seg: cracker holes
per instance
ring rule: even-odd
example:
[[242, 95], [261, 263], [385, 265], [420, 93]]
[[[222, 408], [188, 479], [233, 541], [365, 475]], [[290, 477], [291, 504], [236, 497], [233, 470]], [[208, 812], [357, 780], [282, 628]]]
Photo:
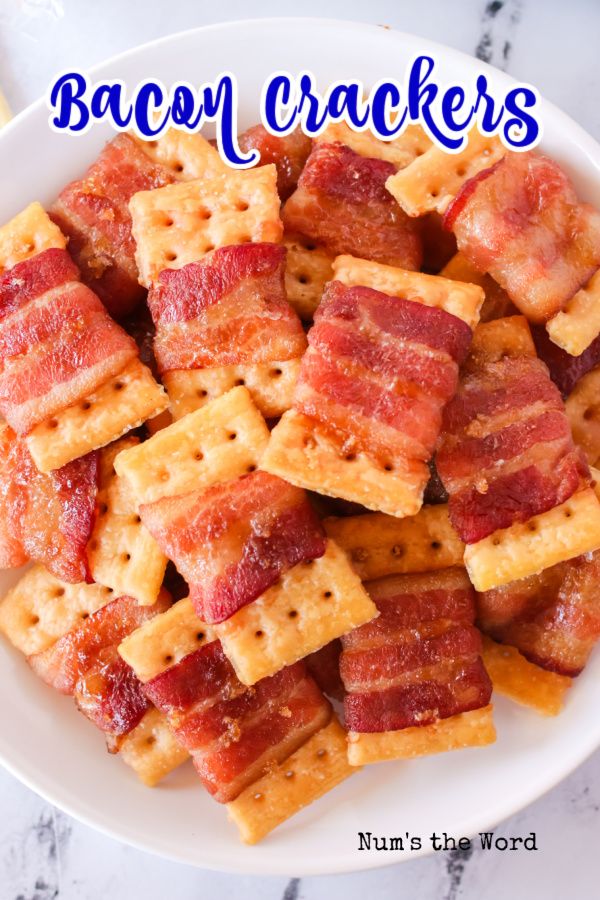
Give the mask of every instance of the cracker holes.
[[206, 389], [199, 389], [195, 392], [199, 398], [203, 398], [207, 397], [208, 393]]
[[280, 377], [283, 373], [281, 368], [277, 367], [276, 367], [269, 370], [269, 376], [272, 378], [276, 378]]
[[247, 201], [243, 200], [239, 200], [236, 205], [236, 210], [240, 212], [244, 212], [248, 210], [249, 208], [249, 204]]
[[58, 428], [59, 423], [57, 419], [53, 418], [54, 419], [50, 419], [47, 423], [47, 427], [49, 430], [53, 430], [57, 428]]
[[105, 587], [105, 593], [109, 595], [113, 593], [114, 591], [114, 589], [110, 587]]
[[501, 539], [498, 537], [494, 537], [492, 540], [492, 545], [495, 546], [499, 546], [501, 543]]
[[234, 386], [243, 386], [247, 383], [246, 382], [244, 378], [239, 378], [234, 380]]
[[212, 212], [209, 209], [203, 208], [202, 209], [198, 211], [198, 215], [201, 220], [206, 221], [210, 220], [212, 216]]
[[256, 471], [257, 467], [255, 464], [251, 464], [247, 466], [246, 471], [249, 475], [250, 474]]
[[255, 637], [258, 639], [262, 638], [264, 636], [264, 632], [260, 629], [259, 629], [255, 631]]
[[98, 542], [95, 538], [89, 542], [89, 546], [90, 550], [94, 551], [97, 550], [98, 546]]
[[170, 473], [166, 470], [162, 470], [157, 476], [160, 481], [166, 482], [170, 480]]
[[334, 593], [330, 590], [325, 590], [322, 595], [323, 599], [328, 599], [332, 598], [333, 594]]
[[30, 621], [30, 626], [33, 627], [37, 625], [40, 621], [40, 617], [39, 616], [35, 614], [31, 616]]
[[136, 525], [140, 525], [141, 523], [141, 518], [139, 514], [135, 514], [132, 518], [132, 524]]
[[392, 546], [390, 552], [393, 557], [398, 559], [404, 556], [405, 552], [405, 548], [404, 545], [397, 543]]
[[431, 550], [436, 551], [440, 550], [442, 547], [441, 541], [433, 540], [430, 542], [430, 546]]
[[89, 612], [85, 611], [81, 614], [80, 618], [83, 620], [85, 620], [89, 618]]
[[300, 284], [305, 285], [309, 284], [311, 283], [311, 279], [308, 275], [304, 273], [301, 273], [297, 275], [297, 280]]
[[293, 620], [294, 618], [295, 620], [298, 616], [298, 612], [296, 609], [292, 609], [288, 611], [288, 618]]
[[172, 227], [174, 225], [174, 221], [172, 217], [168, 216], [164, 219], [163, 223], [163, 227], [168, 228]]
[[99, 504], [99, 515], [102, 516], [107, 514], [108, 510], [108, 505], [104, 502], [103, 502]]
[[323, 748], [320, 748], [316, 753], [316, 758], [320, 760], [324, 759], [327, 755], [327, 750]]
[[199, 642], [205, 641], [204, 640], [206, 636], [204, 632], [200, 631], [196, 633], [196, 640]]
[[392, 472], [394, 469], [393, 465], [389, 462], [383, 464], [383, 467], [384, 471], [388, 472]]
[[351, 557], [352, 561], [359, 563], [364, 562], [369, 558], [369, 554], [366, 549], [360, 547], [352, 549], [351, 553]]
[[227, 433], [227, 437], [229, 441], [235, 441], [237, 438], [237, 432], [233, 431], [231, 431]]
[[567, 518], [571, 518], [573, 514], [572, 510], [570, 508], [566, 508], [564, 512], [564, 517]]
[[52, 595], [56, 598], [61, 597], [65, 595], [65, 588], [61, 587], [58, 587], [54, 590]]
[[204, 246], [204, 248], [203, 252], [206, 253], [212, 252], [215, 248], [215, 245], [209, 243]]
[[113, 382], [113, 389], [115, 392], [119, 392], [124, 389], [125, 385], [121, 380]]
[[529, 532], [533, 533], [537, 532], [537, 523], [534, 521], [532, 521], [528, 523], [527, 527]]
[[131, 559], [131, 554], [127, 552], [126, 552], [121, 555], [122, 562], [124, 563], [128, 563]]
[[181, 174], [184, 170], [184, 166], [182, 162], [180, 161], [175, 161], [173, 164], [173, 169], [176, 173]]
[[92, 406], [91, 402], [86, 400], [81, 403], [80, 407], [82, 411], [88, 411], [91, 407]]
[[145, 743], [149, 746], [153, 746], [156, 742], [156, 737], [152, 734], [147, 737]]
[[204, 453], [200, 450], [196, 450], [193, 455], [193, 458], [197, 461], [202, 461], [204, 458]]
[[591, 406], [585, 410], [583, 414], [583, 418], [585, 421], [589, 421], [594, 418], [594, 410]]
[[164, 663], [168, 665], [169, 664], [170, 664], [174, 661], [174, 657], [170, 654], [166, 654], [163, 658]]
[[467, 169], [463, 166], [458, 166], [455, 171], [457, 176], [461, 178], [464, 177], [467, 173]]
[[169, 252], [165, 254], [165, 260], [169, 262], [173, 262], [177, 260], [177, 254], [173, 252]]
[[291, 780], [295, 777], [295, 772], [292, 770], [287, 770], [285, 773], [285, 777], [287, 780]]

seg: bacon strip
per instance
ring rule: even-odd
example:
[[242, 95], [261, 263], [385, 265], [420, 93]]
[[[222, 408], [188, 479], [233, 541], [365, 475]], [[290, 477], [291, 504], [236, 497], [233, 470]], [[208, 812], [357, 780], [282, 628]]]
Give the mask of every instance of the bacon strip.
[[[122, 369], [137, 353], [135, 342], [110, 318], [99, 299], [86, 287], [74, 279], [63, 281], [69, 267], [63, 258], [57, 262], [56, 254], [65, 251], [48, 250], [18, 265], [17, 280], [22, 281], [26, 302], [22, 303], [14, 290], [14, 278], [9, 287], [7, 305], [14, 309], [0, 321], [0, 409], [13, 429], [20, 435], [88, 394]], [[48, 277], [44, 282], [40, 279], [44, 272]], [[50, 286], [57, 280], [61, 282], [58, 286]]]
[[463, 541], [473, 543], [500, 529], [525, 521], [566, 501], [589, 477], [589, 471], [581, 454], [574, 445], [560, 394], [549, 378], [546, 366], [535, 357], [517, 357], [494, 359], [481, 358], [471, 361], [454, 398], [445, 409], [442, 438], [436, 457], [437, 470], [449, 495], [449, 510], [452, 523]]
[[497, 641], [514, 646], [529, 660], [547, 670], [574, 677], [582, 671], [595, 644], [600, 638], [600, 598], [597, 590], [600, 577], [600, 552], [561, 563], [538, 574], [480, 594], [477, 598], [479, 624], [483, 631]]
[[255, 125], [239, 135], [238, 142], [241, 150], [245, 153], [252, 149], [257, 149], [260, 153], [259, 165], [275, 164], [277, 171], [277, 188], [281, 200], [285, 201], [295, 189], [300, 175], [311, 151], [312, 143], [311, 139], [304, 134], [300, 128], [283, 137], [271, 135], [262, 125]]
[[187, 494], [163, 499], [140, 507], [142, 520], [163, 551], [175, 564], [190, 586], [190, 594], [199, 617], [210, 623], [223, 622], [243, 606], [253, 601], [278, 580], [281, 574], [300, 562], [322, 556], [327, 545], [324, 531], [304, 492], [269, 474], [258, 471], [238, 479]]
[[326, 725], [331, 715], [331, 708], [301, 663], [288, 667], [250, 687], [241, 685], [218, 640], [205, 645], [144, 685], [145, 695], [168, 716], [174, 735], [189, 751], [203, 784], [218, 802], [225, 803], [235, 799], [245, 787], [257, 780], [273, 765], [285, 760], [314, 733]]
[[285, 205], [282, 217], [286, 231], [300, 235], [322, 246], [334, 255], [346, 253], [354, 256], [414, 270], [420, 267], [422, 259], [422, 248], [418, 225], [405, 214], [385, 188], [386, 179], [395, 173], [395, 166], [382, 160], [362, 157], [343, 144], [320, 142], [314, 146], [298, 182], [298, 186]]
[[448, 569], [433, 573], [393, 576], [370, 582], [366, 586], [380, 613], [378, 618], [342, 638], [343, 651], [340, 662], [340, 671], [347, 693], [344, 703], [346, 725], [349, 730], [366, 733], [398, 730], [417, 725], [426, 725], [450, 716], [487, 705], [491, 694], [491, 683], [481, 660], [481, 637], [475, 626], [475, 595], [463, 569]]
[[60, 639], [47, 650], [29, 657], [31, 667], [46, 683], [62, 693], [73, 695], [80, 710], [102, 730], [112, 735], [126, 734], [136, 726], [150, 705], [134, 672], [118, 655], [117, 646], [130, 633], [148, 619], [166, 610], [171, 602], [163, 597], [152, 606], [140, 606], [130, 597], [119, 597], [90, 615], [77, 627]]
[[69, 239], [69, 250], [81, 270], [83, 282], [96, 292], [110, 313], [117, 318], [127, 315], [145, 295], [138, 282], [138, 275], [134, 257], [135, 245], [131, 232], [131, 218], [127, 204], [135, 192], [157, 188], [172, 182], [173, 178], [167, 169], [151, 160], [129, 135], [120, 135], [107, 145], [82, 179], [73, 182], [66, 186], [50, 210], [51, 217]]
[[28, 558], [41, 563], [60, 580], [72, 583], [91, 581], [87, 555], [87, 545], [94, 525], [99, 463], [98, 452], [93, 452], [45, 475], [38, 471], [25, 444], [7, 425], [3, 427], [0, 437], [0, 507], [2, 514], [0, 529], [0, 558], [5, 568], [23, 564]]
[[294, 407], [343, 437], [347, 441], [349, 453], [359, 451], [389, 460], [399, 466], [410, 466], [412, 461], [427, 461], [431, 455], [440, 430], [442, 408], [456, 390], [458, 379], [458, 364], [466, 356], [472, 333], [465, 323], [442, 310], [400, 298], [395, 298], [366, 287], [346, 287], [335, 281], [327, 286], [309, 336], [309, 349], [303, 359], [294, 399]]
[[445, 224], [454, 231], [460, 250], [479, 271], [489, 273], [508, 294], [517, 307], [534, 322], [544, 322], [564, 307], [567, 302], [589, 279], [600, 266], [600, 214], [590, 206], [579, 202], [572, 184], [558, 165], [550, 159], [531, 153], [508, 154], [494, 166], [466, 182], [446, 213]]
[[286, 249], [280, 245], [265, 243], [248, 243], [218, 249], [204, 259], [177, 270], [161, 271], [158, 284], [149, 292], [148, 301], [156, 327], [154, 350], [160, 371], [288, 360], [301, 356], [306, 347], [306, 339], [299, 319], [286, 300], [284, 281]]

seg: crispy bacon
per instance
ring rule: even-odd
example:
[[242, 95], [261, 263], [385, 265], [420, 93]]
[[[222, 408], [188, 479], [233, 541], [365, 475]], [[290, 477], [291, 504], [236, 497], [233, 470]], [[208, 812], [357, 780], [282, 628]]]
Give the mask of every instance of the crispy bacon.
[[190, 752], [203, 784], [216, 800], [223, 803], [233, 800], [245, 787], [258, 779], [273, 765], [285, 760], [314, 733], [326, 725], [331, 715], [331, 708], [301, 663], [288, 667], [250, 687], [244, 686], [237, 678], [218, 641], [205, 645], [144, 685], [145, 694], [158, 708], [168, 715], [170, 724], [177, 738]]
[[581, 453], [575, 448], [559, 391], [550, 381], [546, 366], [535, 357], [483, 358], [471, 361], [455, 397], [445, 409], [442, 439], [436, 458], [437, 470], [450, 497], [449, 510], [452, 523], [464, 542], [473, 543], [500, 529], [542, 513], [567, 500], [589, 477], [589, 471]]
[[600, 335], [595, 339], [581, 355], [574, 357], [558, 346], [552, 341], [544, 327], [534, 325], [531, 330], [537, 353], [547, 366], [552, 380], [564, 396], [569, 396], [578, 380], [600, 363]]
[[238, 142], [241, 149], [245, 154], [252, 149], [257, 149], [260, 153], [259, 165], [275, 164], [277, 171], [277, 186], [279, 195], [282, 201], [286, 200], [295, 189], [301, 172], [311, 151], [312, 143], [311, 139], [304, 134], [300, 128], [283, 137], [271, 135], [262, 125], [254, 125], [238, 136]]
[[175, 564], [190, 586], [190, 595], [199, 616], [209, 623], [224, 621], [244, 605], [253, 601], [278, 580], [280, 575], [298, 563], [322, 556], [327, 546], [324, 531], [304, 492], [273, 475], [257, 471], [241, 478], [183, 495], [165, 498], [139, 507], [142, 520], [165, 553]]
[[41, 563], [58, 578], [66, 582], [77, 583], [91, 580], [87, 555], [87, 546], [94, 524], [99, 462], [97, 452], [93, 452], [45, 475], [38, 471], [23, 440], [5, 425], [2, 430], [0, 440], [2, 455], [0, 463], [0, 505], [3, 513], [0, 528], [0, 555], [5, 567], [20, 565], [29, 558]]
[[306, 340], [300, 320], [287, 301], [284, 284], [286, 249], [280, 245], [265, 243], [247, 243], [218, 249], [205, 259], [189, 264], [178, 270], [165, 270], [160, 275], [158, 285], [149, 292], [148, 301], [156, 327], [154, 350], [160, 371], [288, 360], [301, 356], [306, 347]]
[[543, 322], [562, 309], [567, 302], [589, 279], [600, 266], [600, 214], [590, 206], [579, 202], [572, 184], [559, 166], [548, 158], [531, 153], [508, 154], [493, 167], [466, 182], [446, 213], [445, 225], [453, 229], [460, 250], [479, 271], [487, 272], [505, 289], [516, 306], [534, 322]]
[[467, 325], [445, 311], [362, 287], [346, 287], [334, 281], [327, 286], [309, 336], [309, 349], [304, 357], [295, 393], [294, 407], [348, 440], [348, 452], [361, 451], [400, 465], [415, 461], [426, 462], [430, 457], [439, 433], [442, 408], [455, 391], [458, 380], [458, 363], [465, 357], [471, 338], [471, 331]]
[[51, 248], [17, 264], [0, 276], [0, 321], [29, 302], [43, 296], [46, 292], [78, 280], [79, 274], [78, 269], [65, 250]]
[[[48, 250], [11, 269], [3, 278], [6, 288], [3, 299], [10, 310], [0, 322], [0, 409], [13, 429], [21, 434], [82, 398], [124, 367], [138, 353], [135, 343], [109, 316], [99, 299], [86, 287], [75, 280], [76, 267], [69, 268], [62, 251]], [[14, 287], [21, 281], [24, 303]], [[70, 270], [73, 278], [64, 280]]]
[[171, 602], [165, 594], [152, 606], [139, 606], [134, 599], [127, 597], [117, 598], [84, 619], [81, 624], [54, 643], [49, 649], [29, 657], [31, 667], [47, 684], [64, 694], [74, 695], [80, 710], [100, 728], [113, 735], [126, 734], [137, 725], [149, 705], [138, 680], [129, 666], [118, 655], [117, 646], [125, 637], [147, 620], [167, 609]]
[[298, 187], [284, 206], [282, 217], [286, 231], [301, 235], [335, 254], [347, 253], [358, 257], [415, 270], [421, 266], [422, 250], [419, 226], [402, 211], [385, 187], [386, 179], [395, 172], [395, 167], [387, 161], [362, 157], [343, 144], [319, 142], [314, 146], [298, 182]]
[[117, 137], [107, 145], [82, 179], [73, 182], [65, 187], [51, 209], [50, 215], [69, 239], [69, 250], [80, 268], [83, 282], [95, 291], [113, 316], [120, 318], [128, 314], [145, 295], [137, 280], [138, 275], [134, 257], [135, 246], [131, 231], [131, 219], [128, 207], [129, 200], [138, 191], [155, 189], [171, 182], [173, 178], [166, 168], [152, 161], [130, 136], [124, 134]]
[[344, 702], [346, 726], [350, 730], [360, 732], [383, 732], [423, 725], [486, 705], [491, 696], [491, 683], [481, 660], [481, 637], [475, 626], [475, 595], [463, 569], [447, 569], [434, 573], [392, 576], [369, 582], [366, 586], [380, 613], [378, 618], [343, 637], [340, 671], [347, 693]]
[[478, 621], [482, 630], [497, 641], [514, 646], [530, 661], [550, 671], [574, 677], [582, 671], [595, 644], [600, 638], [600, 597], [598, 591], [600, 576], [600, 553], [597, 552], [561, 563], [538, 574], [478, 595]]

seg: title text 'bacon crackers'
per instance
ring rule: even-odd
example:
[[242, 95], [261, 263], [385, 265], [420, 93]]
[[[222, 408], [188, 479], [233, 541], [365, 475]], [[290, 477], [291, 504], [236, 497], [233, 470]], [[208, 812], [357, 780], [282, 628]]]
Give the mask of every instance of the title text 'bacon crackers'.
[[[63, 248], [64, 241], [43, 211], [34, 205], [0, 229], [0, 245], [5, 251], [0, 260], [0, 408], [11, 427], [20, 435], [27, 435], [37, 428], [36, 440], [27, 444], [40, 471], [56, 468], [107, 443], [166, 406], [166, 398], [161, 388], [150, 378], [153, 388], [144, 398], [144, 403], [133, 408], [119, 396], [122, 387], [117, 378], [138, 362], [136, 344], [108, 315], [100, 300], [78, 280], [78, 271]], [[90, 395], [107, 385], [111, 386], [110, 395], [94, 405], [95, 420], [89, 429], [80, 423], [79, 440], [72, 442], [68, 428], [64, 434], [58, 420], [74, 408], [88, 413], [87, 422], [92, 421]], [[40, 253], [30, 255], [37, 245], [47, 247]], [[108, 406], [111, 412], [110, 418], [101, 414]]]
[[483, 591], [537, 573], [554, 564], [600, 547], [600, 505], [590, 486], [591, 480], [586, 462], [574, 444], [560, 394], [549, 378], [546, 366], [536, 357], [526, 321], [521, 316], [483, 324], [477, 329], [457, 394], [445, 409], [442, 441], [436, 457], [437, 470], [450, 496], [449, 507], [451, 522], [466, 545], [465, 560], [473, 585]]
[[[188, 617], [194, 612], [187, 600], [182, 600], [164, 615], [147, 623], [122, 643], [120, 652], [143, 682], [146, 696], [167, 715], [174, 736], [190, 753], [204, 786], [218, 802], [226, 803], [245, 841], [255, 842], [288, 817], [330, 789], [353, 772], [347, 764], [339, 727], [334, 726], [330, 706], [299, 662], [248, 688], [239, 681], [211, 627], [196, 617], [192, 627]], [[297, 771], [302, 782], [301, 791], [291, 785]], [[281, 780], [293, 789], [282, 796]]]
[[262, 464], [266, 470], [317, 492], [343, 498], [399, 517], [416, 513], [421, 505], [424, 488], [429, 478], [428, 463], [440, 430], [442, 408], [456, 391], [459, 364], [466, 355], [483, 297], [481, 288], [348, 257], [339, 257], [334, 264], [334, 280], [328, 286], [309, 335], [309, 349], [304, 356], [292, 406], [274, 430]]
[[[128, 479], [139, 503], [142, 521], [190, 585], [191, 598], [199, 615], [212, 624], [241, 680], [251, 684], [314, 651], [375, 615], [375, 610], [341, 552], [326, 537], [304, 492], [257, 468], [268, 439], [268, 430], [245, 388], [239, 387], [158, 433], [146, 443], [121, 453], [114, 464], [119, 474]], [[188, 465], [177, 468], [177, 481], [168, 477], [170, 464], [184, 455]]]
[[117, 655], [116, 646], [123, 637], [147, 618], [165, 609], [170, 601], [164, 597], [153, 607], [140, 608], [130, 597], [115, 598], [111, 589], [95, 584], [68, 584], [54, 577], [41, 566], [35, 566], [28, 571], [0, 603], [0, 629], [15, 647], [24, 654], [34, 671], [48, 684], [63, 693], [74, 696], [78, 708], [105, 733], [109, 752], [123, 751], [123, 760], [150, 786], [183, 762], [187, 755], [169, 734], [164, 718], [151, 708], [132, 669]]

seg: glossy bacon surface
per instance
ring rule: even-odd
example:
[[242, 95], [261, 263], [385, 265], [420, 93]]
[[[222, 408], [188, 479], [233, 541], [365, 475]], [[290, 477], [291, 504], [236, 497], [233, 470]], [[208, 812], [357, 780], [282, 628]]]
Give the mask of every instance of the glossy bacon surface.
[[600, 638], [600, 553], [596, 552], [561, 563], [540, 573], [481, 594], [477, 596], [478, 619], [481, 629], [495, 640], [515, 647], [530, 661], [548, 670], [573, 677], [582, 671], [595, 644]]
[[[0, 290], [0, 302], [4, 300], [11, 309], [0, 321], [0, 409], [13, 429], [22, 434], [83, 397], [119, 371], [138, 354], [135, 342], [110, 318], [100, 300], [86, 287], [75, 280], [76, 270], [68, 261], [65, 251], [48, 250], [16, 266], [16, 277], [22, 284], [22, 295], [16, 290], [13, 269], [3, 276], [5, 291]], [[73, 276], [70, 280], [64, 280], [69, 270]]]
[[202, 647], [144, 685], [145, 696], [169, 717], [170, 725], [179, 741], [188, 749], [204, 785], [217, 801], [224, 803], [234, 799], [247, 786], [262, 776], [270, 766], [286, 759], [314, 733], [328, 723], [332, 710], [301, 662], [249, 687], [242, 685], [217, 640]]
[[479, 541], [494, 531], [528, 519], [566, 501], [590, 475], [587, 466], [573, 441], [560, 393], [550, 380], [547, 369], [542, 361], [532, 356], [491, 359], [481, 357], [465, 371], [456, 395], [445, 409], [441, 443], [436, 456], [436, 467], [449, 496], [449, 510], [452, 523], [462, 540], [468, 543]]
[[149, 292], [148, 301], [156, 327], [154, 350], [160, 371], [288, 360], [301, 356], [306, 347], [306, 340], [300, 320], [287, 301], [284, 286], [286, 248], [276, 244], [264, 243], [247, 243], [218, 249], [205, 259], [189, 264], [178, 270], [164, 270], [160, 275], [158, 285]]
[[188, 494], [167, 498], [139, 507], [142, 520], [163, 551], [175, 564], [190, 586], [190, 595], [199, 616], [209, 623], [224, 621], [244, 605], [253, 601], [278, 580], [281, 574], [300, 562], [322, 556], [326, 547], [324, 531], [304, 491], [264, 472], [256, 471], [241, 478]]
[[543, 322], [563, 308], [566, 303], [589, 279], [600, 265], [600, 214], [589, 205], [580, 203], [571, 182], [555, 161], [533, 153], [515, 153], [506, 155], [499, 163], [466, 182], [446, 213], [446, 226], [453, 229], [460, 250], [479, 271], [487, 272], [506, 290], [517, 307], [532, 321]]
[[238, 142], [242, 151], [247, 152], [252, 149], [257, 149], [260, 153], [260, 165], [275, 164], [277, 171], [277, 188], [281, 200], [285, 201], [295, 189], [300, 175], [312, 148], [312, 141], [298, 128], [288, 135], [281, 137], [272, 135], [261, 125], [255, 125], [239, 135]]
[[600, 335], [578, 356], [572, 356], [551, 340], [544, 326], [534, 325], [531, 330], [538, 356], [545, 362], [549, 370], [551, 378], [564, 396], [568, 396], [580, 379], [600, 363]]
[[83, 282], [96, 292], [112, 315], [119, 319], [128, 314], [143, 297], [144, 293], [137, 280], [138, 275], [134, 257], [135, 246], [131, 231], [131, 219], [127, 204], [135, 192], [156, 189], [174, 180], [167, 170], [150, 159], [130, 136], [124, 134], [117, 137], [107, 145], [82, 179], [74, 181], [65, 187], [51, 209], [51, 216], [69, 239], [69, 250], [80, 268]]
[[405, 214], [385, 188], [386, 179], [395, 172], [395, 167], [387, 161], [362, 157], [343, 144], [319, 142], [314, 146], [294, 192], [285, 205], [282, 216], [285, 228], [288, 232], [302, 235], [336, 255], [344, 253], [412, 270], [420, 267], [422, 260], [422, 245], [419, 226]]
[[0, 557], [3, 569], [20, 565], [29, 558], [42, 564], [63, 582], [78, 583], [90, 580], [87, 552], [87, 546], [94, 524], [98, 474], [98, 454], [93, 452], [45, 475], [38, 471], [23, 440], [6, 425], [0, 431]]
[[344, 702], [346, 727], [350, 730], [360, 732], [383, 732], [430, 724], [438, 720], [487, 705], [491, 694], [491, 684], [481, 660], [481, 637], [475, 626], [475, 596], [465, 571], [461, 569], [446, 569], [432, 573], [391, 576], [367, 583], [366, 587], [380, 613], [378, 618], [343, 637], [340, 670], [347, 693]]
[[430, 457], [439, 433], [442, 408], [454, 393], [458, 382], [458, 363], [466, 356], [472, 333], [465, 323], [444, 311], [411, 301], [393, 297], [366, 287], [346, 287], [335, 281], [327, 286], [308, 337], [309, 349], [303, 359], [294, 399], [295, 408], [342, 436], [348, 443], [348, 452], [365, 452], [401, 465], [411, 460], [426, 462]]
[[166, 610], [171, 602], [165, 597], [160, 599], [152, 606], [139, 606], [133, 598], [119, 597], [85, 618], [80, 625], [61, 638], [47, 650], [29, 657], [31, 667], [46, 683], [62, 693], [74, 695], [80, 710], [102, 730], [114, 735], [126, 734], [138, 724], [149, 704], [133, 671], [118, 655], [117, 646], [124, 638], [148, 619]]

